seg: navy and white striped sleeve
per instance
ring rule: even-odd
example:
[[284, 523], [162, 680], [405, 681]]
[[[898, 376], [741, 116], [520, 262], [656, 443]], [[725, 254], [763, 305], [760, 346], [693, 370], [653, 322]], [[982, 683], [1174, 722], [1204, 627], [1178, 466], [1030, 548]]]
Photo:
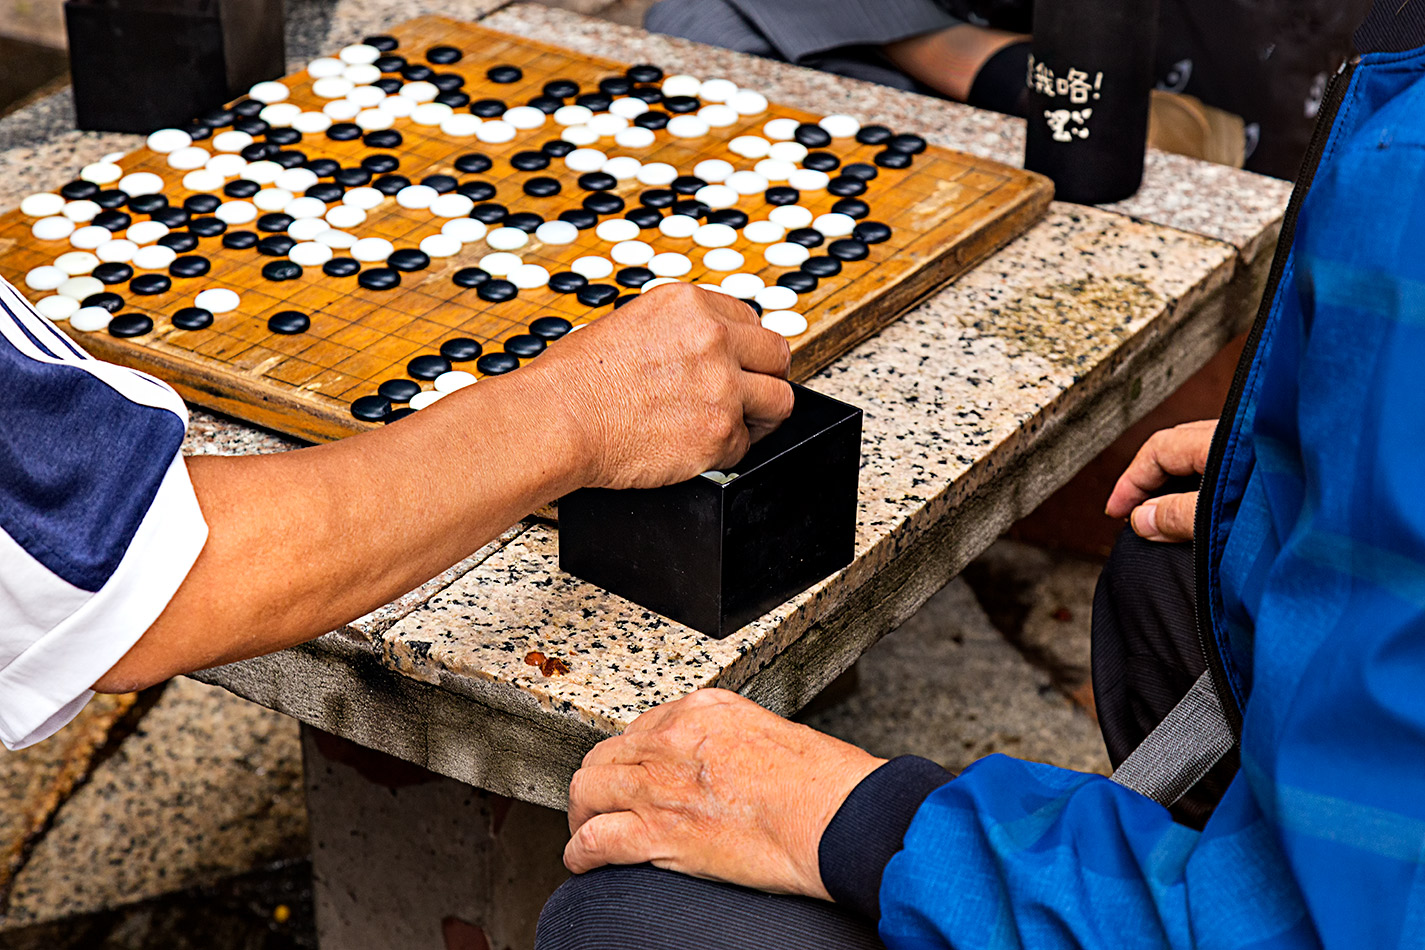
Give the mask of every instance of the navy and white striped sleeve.
[[185, 406], [173, 390], [151, 376], [91, 358], [32, 308], [13, 286], [0, 278], [0, 742], [14, 750], [48, 737], [77, 715], [92, 694], [89, 688], [135, 644], [171, 600], [205, 544], [208, 532], [180, 451], [188, 419]]

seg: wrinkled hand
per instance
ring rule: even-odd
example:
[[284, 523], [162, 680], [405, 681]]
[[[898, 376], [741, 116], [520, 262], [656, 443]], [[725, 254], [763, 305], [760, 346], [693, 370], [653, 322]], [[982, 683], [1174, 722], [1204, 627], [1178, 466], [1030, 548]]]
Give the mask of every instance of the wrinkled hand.
[[1151, 494], [1171, 477], [1203, 473], [1217, 423], [1214, 419], [1187, 423], [1155, 433], [1142, 447], [1116, 484], [1106, 507], [1106, 513], [1113, 518], [1129, 518], [1134, 531], [1147, 540], [1165, 542], [1187, 541], [1193, 538], [1197, 492], [1170, 494], [1152, 498]]
[[569, 821], [573, 837], [565, 849], [564, 864], [576, 874], [608, 864], [652, 863], [661, 868], [772, 892], [828, 898], [819, 873], [818, 848], [825, 828], [856, 784], [885, 762], [856, 747], [784, 719], [734, 693], [708, 688], [647, 712], [632, 723], [623, 734], [600, 743], [588, 755], [571, 783]]
[[794, 397], [785, 379], [791, 362], [788, 344], [780, 335], [762, 328], [754, 310], [736, 299], [681, 283], [665, 285], [559, 341], [528, 368], [537, 367], [582, 433], [589, 461], [586, 484], [604, 487], [654, 487], [684, 480], [707, 470], [733, 466], [754, 440], [776, 428], [791, 412]]

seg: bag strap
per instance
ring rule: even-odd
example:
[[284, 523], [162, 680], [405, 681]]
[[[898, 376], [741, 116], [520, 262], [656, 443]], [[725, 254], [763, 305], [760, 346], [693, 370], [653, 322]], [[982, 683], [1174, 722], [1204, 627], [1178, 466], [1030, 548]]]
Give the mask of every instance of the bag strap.
[[1202, 674], [1184, 697], [1134, 751], [1112, 774], [1111, 780], [1168, 806], [1175, 803], [1233, 748], [1236, 738], [1223, 710], [1209, 672]]

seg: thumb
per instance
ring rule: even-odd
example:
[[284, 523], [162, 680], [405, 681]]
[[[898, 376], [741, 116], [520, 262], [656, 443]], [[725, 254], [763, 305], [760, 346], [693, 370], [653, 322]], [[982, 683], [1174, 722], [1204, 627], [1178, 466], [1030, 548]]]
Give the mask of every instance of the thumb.
[[1195, 510], [1198, 497], [1198, 492], [1163, 495], [1152, 499], [1132, 511], [1130, 520], [1134, 531], [1146, 540], [1162, 542], [1179, 542], [1192, 540], [1194, 531]]

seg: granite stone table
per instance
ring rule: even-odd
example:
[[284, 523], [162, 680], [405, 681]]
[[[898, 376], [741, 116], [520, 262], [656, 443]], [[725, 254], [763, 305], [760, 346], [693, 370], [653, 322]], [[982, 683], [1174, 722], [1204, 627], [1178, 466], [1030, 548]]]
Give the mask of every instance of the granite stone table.
[[[559, 881], [567, 782], [587, 749], [653, 706], [707, 685], [735, 689], [780, 713], [792, 714], [929, 598], [1015, 519], [1027, 513], [1246, 327], [1261, 291], [1290, 188], [1283, 182], [1154, 152], [1141, 193], [1115, 206], [1092, 208], [1058, 204], [1020, 239], [819, 374], [809, 385], [866, 411], [856, 553], [853, 565], [723, 641], [710, 640], [558, 571], [556, 527], [532, 520], [519, 524], [458, 565], [390, 605], [301, 648], [201, 673], [198, 677], [303, 721], [320, 929], [326, 947], [527, 946], [539, 905]], [[620, 60], [657, 62], [705, 77], [721, 75], [806, 110], [867, 116], [943, 145], [1018, 164], [1024, 124], [950, 103], [648, 34], [544, 7], [520, 4], [489, 12], [484, 25]], [[65, 181], [71, 168], [138, 139], [66, 131], [59, 97], [0, 123], [0, 206]], [[431, 8], [343, 0], [321, 6], [311, 52]], [[286, 438], [194, 411], [187, 451], [224, 454], [279, 451], [296, 445]], [[563, 660], [569, 672], [548, 677], [524, 659], [533, 650]], [[496, 5], [473, 2], [465, 15], [480, 16]]]

